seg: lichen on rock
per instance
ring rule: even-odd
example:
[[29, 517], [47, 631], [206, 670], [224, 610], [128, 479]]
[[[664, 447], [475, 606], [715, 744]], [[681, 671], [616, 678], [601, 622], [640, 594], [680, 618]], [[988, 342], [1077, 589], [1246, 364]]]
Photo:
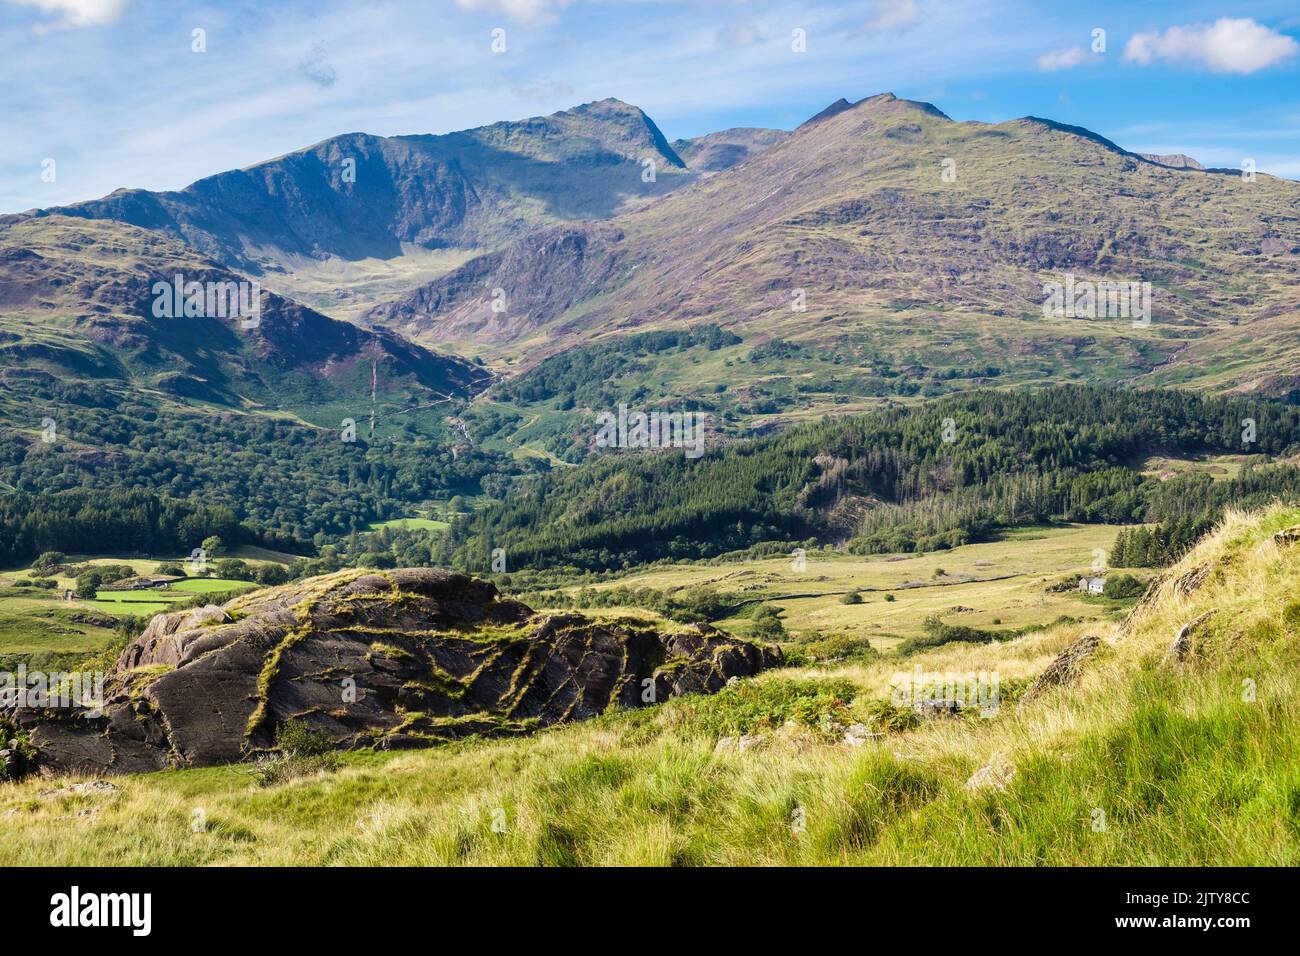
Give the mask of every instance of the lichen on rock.
[[782, 661], [779, 651], [736, 639], [706, 624], [659, 630], [643, 623], [595, 620], [573, 613], [539, 613], [499, 594], [493, 583], [454, 572], [416, 568], [381, 571], [343, 571], [241, 596], [223, 605], [158, 615], [120, 657], [108, 678], [103, 713], [14, 711], [5, 718], [28, 730], [43, 767], [58, 771], [121, 773], [232, 763], [274, 748], [274, 728], [292, 719], [329, 734], [338, 749], [423, 747], [462, 736], [518, 734], [560, 722], [588, 719], [613, 708], [634, 708], [683, 694], [717, 692], [732, 678], [748, 676]]

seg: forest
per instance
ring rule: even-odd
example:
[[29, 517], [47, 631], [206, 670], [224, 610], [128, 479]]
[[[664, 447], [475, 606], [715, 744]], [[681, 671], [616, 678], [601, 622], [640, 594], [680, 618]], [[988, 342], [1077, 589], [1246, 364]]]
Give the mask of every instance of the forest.
[[[1300, 449], [1300, 407], [1238, 398], [1209, 398], [1185, 392], [1124, 390], [1072, 386], [1029, 391], [980, 391], [957, 394], [922, 404], [800, 426], [770, 438], [726, 444], [693, 461], [680, 453], [613, 450], [575, 469], [514, 479], [509, 494], [452, 526], [457, 562], [468, 569], [486, 571], [493, 548], [505, 548], [511, 569], [569, 566], [587, 570], [627, 568], [650, 560], [709, 558], [767, 541], [834, 543], [858, 553], [906, 552], [958, 546], [1014, 525], [1055, 521], [1130, 523], [1184, 519], [1204, 524], [1231, 502], [1245, 507], [1300, 493], [1300, 470], [1268, 461]], [[1234, 453], [1261, 456], [1232, 480], [1215, 482], [1203, 474], [1163, 479], [1141, 473], [1142, 460], [1151, 455], [1186, 457]], [[1254, 435], [1242, 423], [1254, 421]]]

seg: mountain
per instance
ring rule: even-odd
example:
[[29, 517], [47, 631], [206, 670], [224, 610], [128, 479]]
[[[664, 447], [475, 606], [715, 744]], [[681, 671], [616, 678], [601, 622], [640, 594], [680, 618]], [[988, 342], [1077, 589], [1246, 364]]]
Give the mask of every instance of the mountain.
[[776, 144], [790, 134], [786, 131], [774, 129], [743, 127], [738, 127], [715, 132], [694, 138], [673, 140], [671, 146], [692, 171], [700, 173], [718, 172], [742, 164], [753, 155]]
[[166, 316], [167, 308], [156, 308], [158, 283], [172, 284], [178, 275], [187, 283], [245, 283], [251, 299], [252, 283], [163, 234], [116, 222], [47, 215], [0, 225], [0, 347], [7, 380], [42, 372], [66, 379], [114, 381], [144, 393], [235, 408], [308, 409], [347, 397], [370, 400], [371, 394], [463, 398], [488, 381], [488, 372], [461, 358], [437, 354], [385, 330], [365, 330], [321, 314], [269, 291], [260, 290], [256, 322], [237, 318]]
[[[565, 221], [609, 217], [635, 201], [662, 194], [689, 180], [684, 163], [643, 111], [613, 98], [550, 115], [441, 135], [379, 136], [351, 132], [263, 163], [207, 177], [179, 191], [118, 190], [104, 198], [24, 215], [56, 215], [124, 222], [180, 240], [221, 265], [264, 278], [268, 285], [318, 306], [343, 304], [378, 282], [381, 289], [408, 288], [461, 262], [469, 252], [492, 248], [534, 227]], [[377, 275], [348, 273], [343, 263], [378, 259]], [[645, 161], [654, 163], [653, 182], [645, 174]]]
[[[1213, 374], [1213, 341], [1235, 338], [1271, 316], [1292, 324], [1297, 316], [1295, 257], [1300, 251], [1300, 184], [1263, 175], [1250, 181], [1220, 172], [1172, 168], [1146, 160], [1087, 130], [1032, 117], [1000, 123], [954, 122], [932, 106], [881, 95], [830, 107], [766, 150], [604, 224], [569, 224], [563, 243], [581, 257], [580, 284], [564, 281], [578, 266], [540, 253], [549, 244], [527, 236], [512, 249], [474, 260], [366, 317], [430, 344], [449, 343], [526, 363], [598, 337], [709, 322], [746, 341], [679, 379], [659, 377], [663, 395], [689, 401], [719, 387], [751, 404], [771, 402], [782, 408], [825, 408], [891, 393], [877, 387], [882, 376], [911, 392], [928, 394], [998, 376], [1002, 382], [1159, 380], [1197, 355], [1198, 367], [1177, 369], [1184, 378]], [[1136, 329], [1128, 318], [1044, 316], [1045, 284], [1070, 281], [1150, 282], [1152, 321]], [[1300, 343], [1291, 340], [1265, 355], [1234, 388], [1262, 388], [1295, 363]], [[508, 321], [486, 310], [492, 288], [525, 307]], [[755, 347], [786, 349], [780, 363], [754, 359]]]

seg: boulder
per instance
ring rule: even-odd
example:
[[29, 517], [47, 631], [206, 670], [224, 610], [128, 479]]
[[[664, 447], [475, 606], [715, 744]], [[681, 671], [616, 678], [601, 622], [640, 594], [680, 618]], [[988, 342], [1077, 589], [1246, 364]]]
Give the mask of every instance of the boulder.
[[870, 740], [884, 738], [885, 734], [880, 732], [871, 732], [865, 724], [859, 722], [849, 725], [845, 730], [845, 734], [842, 742], [848, 746], [857, 747], [862, 746]]
[[1300, 542], [1300, 525], [1296, 525], [1278, 532], [1274, 534], [1272, 540], [1279, 547], [1291, 547]]
[[1, 717], [28, 730], [43, 769], [101, 774], [213, 765], [239, 761], [273, 749], [276, 727], [295, 719], [329, 735], [337, 749], [408, 749], [472, 735], [509, 735], [601, 714], [611, 707], [634, 708], [686, 693], [711, 693], [781, 661], [781, 652], [737, 639], [708, 625], [657, 628], [636, 620], [596, 621], [575, 613], [540, 613], [503, 597], [490, 582], [442, 570], [416, 568], [379, 571], [349, 570], [242, 595], [223, 605], [159, 615], [121, 655], [106, 681], [104, 711], [13, 711]]
[[985, 790], [1005, 791], [1016, 775], [1016, 770], [1005, 754], [997, 753], [991, 758], [990, 763], [976, 771], [966, 782], [965, 789], [969, 792], [977, 792]]

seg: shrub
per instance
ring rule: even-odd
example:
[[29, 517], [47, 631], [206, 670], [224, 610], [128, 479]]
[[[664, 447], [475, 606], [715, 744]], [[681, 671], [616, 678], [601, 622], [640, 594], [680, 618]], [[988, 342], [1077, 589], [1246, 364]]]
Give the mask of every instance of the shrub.
[[295, 720], [289, 720], [279, 725], [276, 730], [275, 741], [277, 750], [291, 757], [313, 757], [333, 752], [334, 742], [326, 731], [314, 729], [304, 722]]
[[292, 781], [318, 772], [336, 770], [340, 763], [338, 755], [333, 751], [334, 741], [325, 731], [313, 729], [304, 722], [291, 720], [278, 725], [275, 735], [276, 754], [261, 755], [252, 768], [260, 786], [269, 787]]
[[32, 563], [32, 573], [38, 575], [49, 575], [55, 573], [66, 560], [66, 555], [57, 551], [45, 551]]
[[25, 731], [16, 729], [6, 723], [0, 723], [0, 751], [5, 752], [5, 756], [0, 757], [0, 781], [19, 780], [31, 773], [36, 767], [38, 752], [29, 740]]
[[1126, 574], [1109, 575], [1103, 586], [1103, 594], [1106, 598], [1115, 599], [1125, 599], [1139, 596], [1146, 591], [1146, 585], [1140, 580], [1132, 575]]
[[813, 640], [801, 645], [800, 649], [808, 655], [815, 657], [820, 661], [841, 659], [846, 660], [865, 660], [877, 657], [878, 653], [871, 645], [868, 639], [847, 634], [824, 636], [817, 633]]
[[787, 633], [783, 623], [779, 619], [779, 609], [763, 604], [754, 614], [755, 623], [751, 631], [751, 635], [758, 638], [774, 641], [785, 638]]
[[920, 725], [921, 718], [912, 708], [898, 705], [887, 699], [878, 699], [870, 701], [866, 708], [869, 723], [878, 731], [889, 732], [902, 732]]
[[993, 631], [962, 625], [945, 624], [937, 615], [932, 615], [923, 622], [924, 635], [907, 638], [898, 647], [899, 653], [906, 654], [954, 642], [983, 643], [1009, 639], [1018, 635], [1013, 631]]
[[684, 701], [689, 718], [684, 724], [689, 731], [712, 737], [741, 735], [778, 728], [790, 720], [817, 729], [833, 722], [841, 724], [853, 721], [849, 706], [857, 694], [857, 688], [851, 681], [840, 679], [775, 679], [762, 681], [745, 681], [729, 687], [709, 697], [689, 698]]
[[894, 595], [888, 593], [884, 595], [884, 600], [887, 602], [894, 602], [896, 599]]
[[853, 589], [841, 597], [841, 604], [848, 605], [854, 605], [861, 604], [863, 599], [859, 591]]
[[247, 563], [240, 559], [234, 558], [223, 558], [216, 561], [214, 566], [217, 577], [232, 580], [241, 580], [252, 581], [254, 576]]

